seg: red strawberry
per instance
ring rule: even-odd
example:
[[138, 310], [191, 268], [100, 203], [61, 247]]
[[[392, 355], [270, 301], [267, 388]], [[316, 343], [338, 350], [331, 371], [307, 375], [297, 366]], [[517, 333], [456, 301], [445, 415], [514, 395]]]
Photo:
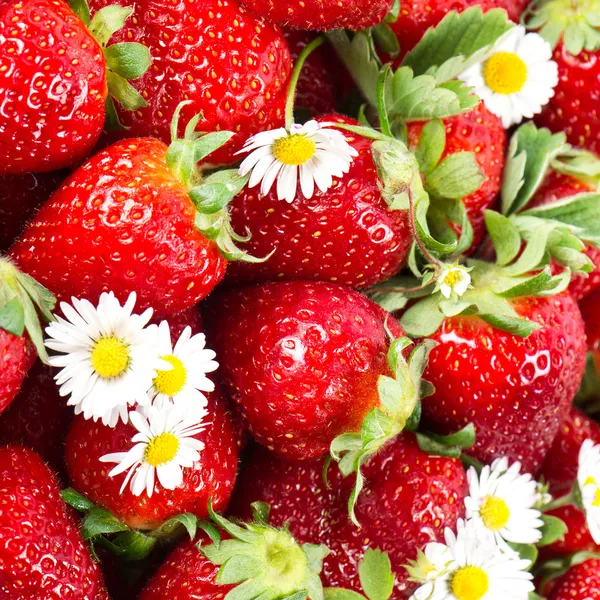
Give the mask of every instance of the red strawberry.
[[600, 290], [596, 290], [581, 300], [580, 305], [581, 312], [585, 323], [585, 328], [588, 350], [592, 353], [597, 369], [600, 369], [600, 320], [598, 310], [600, 299]]
[[487, 464], [497, 457], [507, 456], [510, 461], [521, 461], [525, 472], [535, 473], [541, 465], [554, 440], [562, 419], [578, 388], [585, 367], [585, 340], [582, 320], [576, 302], [570, 295], [562, 294], [554, 297], [522, 298], [513, 301], [513, 307], [519, 316], [543, 325], [525, 338], [495, 328], [476, 317], [447, 317], [432, 338], [439, 343], [431, 352], [424, 377], [436, 387], [435, 394], [423, 400], [423, 415], [429, 426], [440, 432], [451, 433], [471, 422], [477, 429], [477, 442], [472, 452], [475, 458]]
[[62, 476], [65, 470], [64, 461], [64, 442], [69, 425], [72, 419], [73, 411], [67, 404], [65, 399], [60, 397], [52, 369], [38, 361], [29, 372], [18, 395], [14, 401], [0, 417], [0, 443], [10, 443], [23, 445], [33, 450], [58, 473]]
[[84, 418], [80, 415], [75, 418], [67, 437], [66, 450], [67, 469], [72, 486], [95, 503], [107, 509], [130, 527], [142, 529], [154, 529], [171, 516], [188, 512], [204, 518], [207, 514], [207, 505], [210, 498], [217, 511], [226, 508], [235, 480], [238, 458], [238, 438], [230, 417], [220, 397], [220, 393], [216, 391], [209, 395], [208, 415], [205, 419], [206, 429], [193, 436], [204, 443], [205, 447], [200, 453], [200, 460], [192, 467], [183, 469], [183, 485], [172, 490], [166, 489], [156, 482], [152, 496], [148, 497], [145, 491], [139, 496], [134, 496], [128, 486], [120, 492], [126, 473], [110, 478], [109, 473], [114, 465], [99, 461], [102, 456], [117, 452], [126, 452], [133, 446], [132, 439], [137, 431], [132, 425], [119, 422], [114, 429]]
[[368, 28], [381, 22], [392, 7], [394, 0], [308, 0], [298, 3], [293, 0], [244, 0], [245, 4], [258, 15], [263, 15], [282, 25], [300, 29], [324, 31], [334, 29], [348, 29], [356, 31]]
[[[560, 497], [570, 492], [577, 477], [578, 459], [580, 447], [586, 439], [592, 439], [596, 443], [600, 443], [600, 426], [577, 408], [571, 407], [561, 425], [557, 436], [546, 458], [540, 474], [550, 487], [550, 493], [556, 497]], [[567, 556], [580, 551], [599, 551], [600, 547], [594, 543], [587, 526], [585, 516], [582, 510], [573, 505], [567, 505], [553, 510], [548, 513], [561, 519], [567, 524], [568, 530], [563, 540], [559, 541], [544, 549], [544, 556]]]
[[160, 314], [181, 312], [206, 296], [225, 274], [226, 259], [219, 252], [219, 240], [211, 241], [195, 228], [194, 220], [198, 214], [187, 192], [186, 183], [170, 170], [167, 163], [167, 146], [158, 140], [146, 138], [120, 142], [97, 154], [76, 170], [41, 209], [11, 250], [12, 257], [22, 269], [48, 286], [60, 299], [68, 300], [73, 296], [95, 302], [103, 291], [113, 291], [123, 302], [132, 291], [137, 291], [140, 309], [151, 306]]
[[[445, 147], [441, 160], [452, 154], [463, 152], [473, 152], [485, 179], [477, 191], [465, 197], [463, 201], [473, 229], [474, 237], [472, 249], [477, 247], [485, 232], [484, 211], [492, 206], [500, 191], [505, 160], [507, 140], [506, 132], [502, 126], [500, 119], [490, 112], [483, 103], [479, 103], [476, 107], [465, 113], [443, 120], [446, 133]], [[417, 148], [424, 122], [408, 123], [409, 146], [413, 149]]]
[[[379, 401], [377, 389], [378, 376], [390, 373], [386, 360], [389, 343], [385, 329], [386, 313], [381, 308], [357, 293], [337, 285], [303, 281], [275, 283], [238, 290], [215, 297], [207, 321], [211, 342], [219, 360], [221, 374], [255, 438], [269, 448], [292, 459], [306, 459], [324, 454], [335, 437], [343, 433], [359, 430], [364, 417]], [[401, 331], [390, 316], [387, 325], [396, 332]]]
[[552, 588], [548, 596], [548, 600], [600, 600], [600, 560], [596, 559], [590, 559], [572, 567], [561, 577], [556, 582], [552, 582]]
[[38, 599], [51, 600], [108, 600], [97, 564], [92, 559], [66, 507], [60, 497], [60, 493], [55, 477], [34, 452], [18, 446], [7, 446], [0, 449], [0, 477], [2, 484], [0, 491], [0, 597], [4, 600]]
[[19, 175], [0, 177], [0, 252], [6, 251], [14, 241], [22, 232], [26, 224], [33, 216], [37, 208], [46, 201], [65, 176], [65, 172], [59, 171], [57, 172]]
[[[317, 191], [309, 201], [299, 190], [292, 204], [279, 200], [275, 188], [265, 196], [261, 196], [257, 188], [245, 188], [233, 201], [231, 214], [233, 229], [241, 233], [247, 229], [252, 236], [246, 247], [254, 256], [264, 256], [275, 250], [274, 254], [261, 264], [232, 265], [229, 281], [234, 284], [289, 279], [312, 279], [336, 282], [350, 287], [367, 288], [390, 277], [399, 271], [404, 264], [412, 242], [405, 210], [390, 210], [382, 195], [382, 185], [372, 155], [372, 141], [346, 132], [347, 141], [359, 154], [351, 164], [349, 172], [325, 192]], [[347, 118], [330, 115], [317, 119], [322, 122], [358, 123]]]
[[365, 487], [357, 502], [356, 514], [362, 528], [357, 528], [348, 517], [347, 505], [352, 479], [341, 479], [338, 469], [333, 465], [328, 472], [329, 488], [323, 484], [323, 460], [303, 462], [287, 462], [262, 449], [257, 449], [247, 461], [239, 476], [230, 509], [237, 516], [247, 517], [250, 502], [265, 501], [271, 506], [271, 522], [276, 526], [288, 522], [292, 534], [301, 542], [322, 543], [331, 550], [325, 559], [321, 576], [325, 587], [335, 586], [361, 591], [356, 568], [368, 547], [378, 548], [389, 553], [396, 580], [394, 598], [408, 598], [415, 586], [408, 581], [408, 574], [403, 567], [429, 542], [442, 541], [445, 527], [455, 528], [457, 519], [464, 516], [463, 499], [467, 492], [466, 476], [459, 460], [429, 456], [419, 449], [412, 434], [405, 434], [389, 443], [367, 461], [363, 469]]
[[[281, 126], [283, 122], [288, 78], [292, 68], [289, 51], [281, 30], [264, 19], [250, 14], [234, 0], [205, 0], [198, 2], [158, 0], [117, 1], [124, 6], [133, 5], [132, 17], [125, 27], [111, 38], [111, 42], [137, 41], [147, 46], [152, 57], [152, 67], [134, 84], [148, 104], [134, 112], [118, 111], [120, 121], [128, 130], [118, 132], [114, 137], [155, 137], [165, 142], [170, 140], [171, 119], [177, 106], [184, 100], [190, 102], [183, 110], [185, 124], [199, 112], [202, 116], [196, 128], [202, 132], [228, 130], [237, 133], [229, 144], [211, 155], [210, 162], [218, 164], [236, 161], [234, 154], [253, 133]], [[93, 0], [89, 3], [93, 11], [110, 4], [113, 0]]]

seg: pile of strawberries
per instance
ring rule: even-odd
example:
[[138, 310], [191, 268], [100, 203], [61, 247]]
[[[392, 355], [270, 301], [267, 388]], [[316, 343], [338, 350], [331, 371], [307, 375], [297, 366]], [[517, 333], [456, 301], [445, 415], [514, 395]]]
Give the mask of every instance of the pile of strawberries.
[[146, 0], [0, 0], [0, 600], [409, 600], [600, 600], [600, 0]]

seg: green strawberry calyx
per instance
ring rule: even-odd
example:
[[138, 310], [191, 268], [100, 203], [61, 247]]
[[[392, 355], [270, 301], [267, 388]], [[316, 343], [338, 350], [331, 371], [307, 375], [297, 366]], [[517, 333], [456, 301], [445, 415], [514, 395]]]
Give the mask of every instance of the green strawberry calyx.
[[592, 559], [600, 560], [600, 553], [596, 552], [583, 551], [579, 551], [565, 557], [559, 557], [548, 560], [536, 566], [537, 575], [539, 579], [539, 588], [544, 589], [550, 581], [557, 579], [566, 573], [573, 567]]
[[530, 4], [522, 18], [527, 28], [536, 31], [554, 47], [561, 39], [569, 53], [575, 56], [579, 55], [583, 50], [594, 51], [600, 49], [600, 32], [598, 28], [600, 24], [600, 0], [536, 0]]
[[286, 527], [278, 529], [268, 525], [269, 507], [263, 503], [256, 503], [252, 505], [255, 522], [237, 524], [215, 513], [209, 504], [209, 511], [211, 518], [216, 525], [228, 534], [228, 540], [212, 536], [213, 545], [199, 546], [200, 552], [213, 563], [220, 566], [216, 579], [217, 584], [237, 585], [225, 596], [226, 600], [244, 599], [277, 600], [289, 599], [300, 600], [307, 598], [314, 600], [323, 600], [323, 589], [319, 574], [328, 551], [324, 546], [296, 542]]
[[48, 323], [54, 320], [52, 312], [56, 304], [56, 300], [52, 293], [28, 275], [20, 271], [6, 258], [0, 257], [0, 329], [18, 337], [27, 334], [33, 343], [40, 358], [43, 362], [48, 363], [48, 356], [44, 344], [43, 333], [40, 318]]
[[229, 141], [234, 134], [227, 131], [217, 131], [204, 134], [195, 130], [202, 115], [196, 115], [187, 123], [183, 138], [178, 135], [181, 109], [192, 101], [184, 101], [176, 108], [171, 125], [171, 135], [172, 141], [168, 149], [166, 158], [169, 168], [187, 190], [190, 198], [196, 207], [195, 225], [199, 232], [216, 243], [222, 255], [229, 261], [240, 260], [252, 263], [265, 262], [272, 253], [262, 258], [251, 256], [237, 246], [236, 242], [245, 242], [250, 239], [249, 235], [239, 235], [232, 228], [228, 211], [228, 204], [242, 190], [249, 180], [249, 175], [243, 176], [238, 175], [237, 169], [217, 170], [211, 173], [209, 168], [199, 170], [198, 163]]
[[106, 77], [109, 95], [106, 101], [106, 129], [125, 129], [119, 122], [115, 106], [115, 101], [129, 111], [137, 110], [148, 105], [143, 96], [130, 84], [129, 80], [137, 79], [143, 76], [151, 65], [151, 57], [147, 47], [137, 42], [126, 42], [107, 45], [112, 35], [124, 27], [126, 21], [132, 14], [134, 8], [112, 5], [100, 8], [91, 19], [88, 5], [86, 0], [69, 0], [70, 7], [76, 15], [82, 20], [101, 47], [103, 51], [106, 63]]

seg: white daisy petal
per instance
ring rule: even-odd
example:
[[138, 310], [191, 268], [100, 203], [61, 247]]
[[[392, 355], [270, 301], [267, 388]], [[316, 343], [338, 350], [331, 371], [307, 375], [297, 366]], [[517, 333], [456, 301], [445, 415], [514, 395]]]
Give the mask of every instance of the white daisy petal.
[[600, 444], [594, 444], [592, 440], [586, 439], [582, 445], [579, 452], [578, 465], [577, 484], [581, 493], [582, 504], [585, 512], [587, 525], [591, 535], [595, 543], [600, 544]]

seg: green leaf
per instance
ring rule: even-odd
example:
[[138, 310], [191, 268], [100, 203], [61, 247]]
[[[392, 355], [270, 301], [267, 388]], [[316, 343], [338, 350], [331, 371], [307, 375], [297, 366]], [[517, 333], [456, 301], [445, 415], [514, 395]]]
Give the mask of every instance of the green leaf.
[[126, 127], [122, 125], [118, 116], [113, 98], [109, 95], [108, 95], [105, 102], [105, 109], [106, 115], [104, 127], [104, 130], [109, 132], [112, 131], [123, 131], [127, 129]]
[[503, 177], [502, 200], [502, 213], [507, 216], [523, 209], [531, 199], [543, 180], [553, 159], [566, 148], [566, 137], [564, 133], [552, 134], [548, 129], [539, 129], [532, 123], [528, 123], [518, 128], [511, 140], [508, 156]]
[[509, 317], [503, 315], [489, 314], [479, 314], [478, 316], [485, 321], [496, 328], [507, 332], [519, 337], [526, 338], [541, 327], [539, 324], [525, 319]]
[[461, 199], [475, 192], [482, 184], [485, 179], [473, 152], [459, 152], [448, 156], [426, 177], [425, 188], [430, 195], [444, 198]]
[[192, 541], [195, 537], [197, 532], [198, 522], [198, 518], [194, 515], [190, 513], [181, 513], [169, 518], [160, 528], [161, 533], [171, 533], [177, 530], [180, 525], [184, 527]]
[[390, 559], [386, 553], [376, 549], [369, 548], [365, 552], [363, 559], [359, 563], [358, 569], [361, 585], [365, 594], [369, 600], [388, 600], [393, 591], [394, 581], [394, 576], [392, 572]]
[[254, 502], [251, 506], [253, 518], [256, 522], [264, 525], [268, 525], [269, 521], [270, 511], [270, 507], [268, 503], [262, 502]]
[[374, 40], [378, 48], [383, 52], [389, 55], [393, 58], [397, 57], [400, 51], [400, 45], [396, 35], [388, 23], [384, 21], [371, 29]]
[[414, 337], [427, 337], [433, 335], [437, 330], [444, 320], [444, 315], [440, 312], [438, 305], [442, 294], [436, 293], [418, 302], [409, 308], [402, 316], [400, 323], [404, 330], [410, 335]]
[[82, 22], [87, 26], [90, 24], [90, 12], [88, 4], [86, 0], [68, 0], [69, 5], [71, 9]]
[[128, 531], [118, 534], [115, 539], [110, 542], [113, 546], [120, 550], [117, 552], [118, 556], [127, 560], [141, 560], [148, 557], [158, 542], [156, 538], [144, 533], [140, 531]]
[[86, 497], [82, 495], [72, 488], [67, 488], [61, 491], [61, 496], [63, 501], [80, 512], [86, 513], [97, 506]]
[[133, 10], [131, 7], [123, 7], [115, 5], [109, 5], [97, 11], [94, 15], [89, 26], [89, 30], [102, 47], [106, 46], [112, 35], [123, 27], [128, 17], [132, 14]]
[[535, 545], [531, 544], [521, 544], [509, 543], [510, 547], [517, 552], [522, 560], [527, 560], [530, 562], [529, 569], [531, 569], [535, 564], [537, 560], [538, 555], [538, 551]]
[[[552, 282], [553, 278], [549, 268], [545, 269], [532, 277], [527, 278], [523, 281], [505, 290], [494, 290], [497, 294], [505, 298], [512, 299], [531, 296], [535, 296], [549, 288], [549, 284]], [[555, 286], [550, 286], [551, 288]]]
[[453, 458], [460, 458], [463, 449], [468, 449], [474, 446], [476, 439], [476, 434], [474, 424], [469, 424], [457, 433], [445, 436], [440, 435], [428, 432], [427, 433], [419, 432], [416, 433], [417, 442], [421, 450], [431, 455]]
[[446, 145], [446, 137], [445, 128], [442, 122], [437, 119], [426, 122], [421, 131], [418, 148], [415, 154], [419, 164], [421, 172], [426, 176], [431, 173], [441, 159]]
[[518, 230], [508, 218], [492, 210], [486, 210], [484, 213], [486, 228], [493, 243], [496, 254], [496, 265], [501, 266], [509, 264], [515, 259], [521, 249], [522, 243], [521, 236]]
[[116, 101], [127, 110], [136, 110], [148, 105], [141, 95], [126, 79], [111, 71], [107, 71], [106, 76], [109, 93], [115, 101]]
[[509, 21], [506, 11], [497, 8], [482, 14], [481, 7], [472, 7], [459, 14], [455, 11], [449, 12], [437, 26], [428, 30], [421, 40], [405, 58], [402, 65], [412, 67], [416, 75], [430, 72], [431, 67], [438, 67], [434, 70], [438, 82], [447, 81], [453, 79], [472, 65], [485, 59], [496, 42], [515, 25]]
[[137, 43], [117, 43], [106, 48], [104, 52], [108, 68], [118, 75], [126, 79], [135, 79], [141, 77], [151, 65], [151, 58], [148, 48], [141, 44]]
[[116, 518], [108, 511], [102, 508], [94, 507], [88, 513], [82, 525], [82, 533], [83, 539], [88, 540], [100, 535], [120, 532], [129, 531], [129, 527], [124, 523]]
[[542, 537], [536, 546], [541, 547], [547, 546], [555, 542], [563, 539], [568, 530], [566, 524], [559, 518], [548, 515], [542, 515], [541, 519], [544, 523], [541, 529]]
[[342, 588], [324, 588], [324, 596], [325, 600], [364, 600], [363, 596], [351, 590], [346, 589]]
[[11, 300], [4, 304], [0, 305], [0, 328], [13, 335], [19, 337], [23, 335], [25, 328], [25, 313], [20, 301], [16, 296]]

